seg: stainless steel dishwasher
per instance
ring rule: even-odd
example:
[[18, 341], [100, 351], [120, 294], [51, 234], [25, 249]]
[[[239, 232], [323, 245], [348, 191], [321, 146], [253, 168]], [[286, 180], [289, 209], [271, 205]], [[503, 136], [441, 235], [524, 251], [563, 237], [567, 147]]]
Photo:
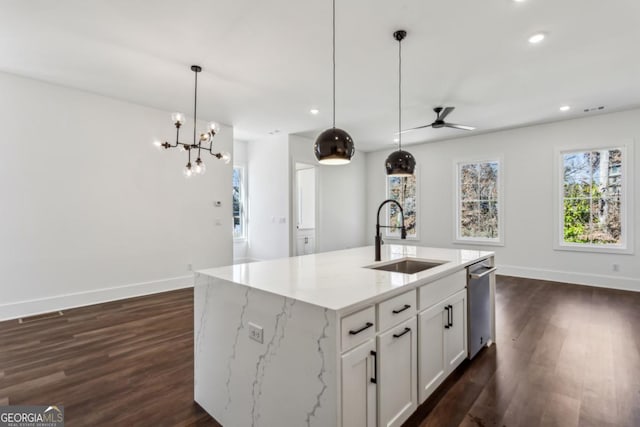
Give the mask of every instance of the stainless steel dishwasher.
[[468, 316], [469, 321], [468, 340], [468, 345], [469, 359], [475, 357], [480, 350], [493, 338], [491, 335], [491, 319], [490, 284], [491, 276], [495, 274], [496, 267], [486, 265], [486, 260], [469, 266], [467, 276]]

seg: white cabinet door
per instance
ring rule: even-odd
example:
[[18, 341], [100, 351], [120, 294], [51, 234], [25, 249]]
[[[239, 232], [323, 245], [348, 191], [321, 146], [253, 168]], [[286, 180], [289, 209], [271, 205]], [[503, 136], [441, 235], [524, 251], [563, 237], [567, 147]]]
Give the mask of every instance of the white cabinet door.
[[426, 399], [442, 382], [445, 379], [447, 368], [445, 364], [445, 335], [446, 318], [443, 304], [438, 304], [422, 312], [418, 316], [418, 350], [419, 400], [422, 404]]
[[448, 327], [445, 334], [446, 364], [446, 373], [447, 375], [455, 369], [467, 356], [467, 330], [466, 326], [467, 318], [467, 298], [466, 289], [452, 296], [445, 301], [445, 317], [448, 317]]
[[417, 408], [417, 321], [415, 316], [410, 319], [394, 327], [378, 336], [378, 418], [380, 427], [390, 427], [401, 426]]
[[376, 427], [376, 408], [375, 359], [375, 339], [371, 339], [341, 356], [342, 376], [342, 427]]

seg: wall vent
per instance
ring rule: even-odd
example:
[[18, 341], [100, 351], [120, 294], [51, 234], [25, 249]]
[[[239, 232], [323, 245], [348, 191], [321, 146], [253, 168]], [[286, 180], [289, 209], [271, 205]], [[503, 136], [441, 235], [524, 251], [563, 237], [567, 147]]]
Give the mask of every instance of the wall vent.
[[605, 109], [605, 106], [597, 106], [599, 107], [585, 108], [584, 111], [586, 113], [591, 112], [600, 111]]
[[18, 320], [19, 324], [22, 324], [36, 322], [38, 321], [51, 319], [61, 317], [65, 314], [61, 311], [57, 311], [55, 312], [46, 313], [30, 316], [25, 317]]

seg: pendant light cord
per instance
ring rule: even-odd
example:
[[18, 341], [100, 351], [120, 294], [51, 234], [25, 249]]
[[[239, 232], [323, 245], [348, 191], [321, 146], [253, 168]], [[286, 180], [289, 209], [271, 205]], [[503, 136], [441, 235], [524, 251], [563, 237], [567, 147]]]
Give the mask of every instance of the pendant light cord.
[[333, 128], [335, 128], [335, 118], [336, 94], [335, 96], [336, 90], [336, 41], [335, 43], [336, 37], [335, 35], [336, 31], [335, 6], [335, 0], [333, 0], [332, 31], [333, 38], [332, 40], [333, 62]]
[[399, 131], [398, 136], [399, 146], [399, 151], [401, 151], [402, 135], [401, 121], [402, 117], [402, 87], [401, 83], [402, 79], [402, 66], [401, 45], [402, 41], [400, 39], [399, 42], [399, 83], [398, 88], [399, 86], [398, 95], [399, 100], [398, 123], [398, 127]]
[[195, 83], [194, 104], [194, 117], [193, 138], [193, 145], [197, 144], [196, 143], [196, 136], [197, 116], [197, 92], [198, 72], [194, 70], [195, 76]]

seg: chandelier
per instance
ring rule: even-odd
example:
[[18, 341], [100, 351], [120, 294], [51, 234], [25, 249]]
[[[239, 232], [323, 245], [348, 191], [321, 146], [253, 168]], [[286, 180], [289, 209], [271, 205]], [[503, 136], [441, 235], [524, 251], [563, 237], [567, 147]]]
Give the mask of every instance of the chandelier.
[[[185, 115], [177, 112], [172, 114], [171, 118], [176, 128], [176, 140], [174, 144], [166, 142], [155, 141], [154, 145], [159, 148], [177, 148], [188, 153], [188, 162], [183, 170], [183, 174], [187, 177], [204, 174], [206, 170], [205, 164], [201, 158], [202, 151], [207, 152], [218, 159], [222, 159], [227, 165], [231, 159], [230, 153], [225, 152], [214, 153], [212, 147], [213, 141], [213, 137], [219, 132], [220, 128], [218, 124], [214, 122], [210, 122], [207, 126], [206, 131], [198, 133], [197, 128], [197, 85], [198, 75], [203, 69], [197, 65], [192, 65], [191, 68], [195, 75], [194, 113], [193, 138], [193, 143], [184, 143], [179, 141], [180, 130], [186, 119]], [[193, 156], [197, 156], [195, 162], [192, 164], [192, 151], [197, 153]]]

